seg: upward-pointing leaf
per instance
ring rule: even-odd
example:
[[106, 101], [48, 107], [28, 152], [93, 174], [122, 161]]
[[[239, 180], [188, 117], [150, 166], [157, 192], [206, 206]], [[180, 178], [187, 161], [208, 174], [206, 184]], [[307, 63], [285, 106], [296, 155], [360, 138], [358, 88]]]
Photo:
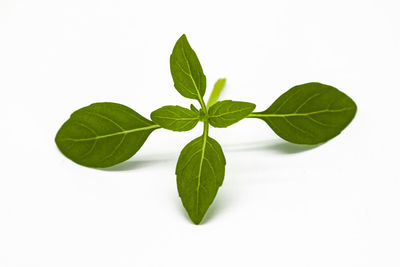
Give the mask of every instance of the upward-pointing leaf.
[[152, 121], [158, 124], [163, 128], [175, 131], [187, 131], [195, 127], [199, 120], [199, 113], [189, 109], [184, 108], [180, 106], [164, 106], [156, 110], [151, 113], [151, 117]]
[[338, 135], [352, 120], [356, 113], [357, 107], [353, 100], [345, 94], [337, 89], [331, 86], [318, 83], [306, 83], [292, 88], [279, 97], [267, 110], [249, 115], [251, 117], [262, 119], [272, 128], [277, 135], [290, 142], [300, 144], [316, 144], [324, 142]]
[[185, 97], [192, 99], [196, 99], [202, 101], [206, 88], [206, 79], [199, 61], [194, 51], [191, 47], [185, 35], [182, 35], [178, 40], [175, 45], [172, 53], [170, 57], [170, 68], [175, 87], [179, 93]]
[[213, 104], [217, 102], [222, 91], [225, 85], [226, 81], [226, 79], [224, 78], [220, 79], [218, 79], [216, 83], [215, 82], [214, 87], [212, 91], [208, 101], [207, 103], [207, 107], [211, 107]]
[[227, 127], [241, 120], [247, 116], [255, 109], [256, 105], [252, 103], [246, 102], [227, 100], [217, 102], [210, 107], [208, 114], [208, 119], [210, 124], [215, 127]]
[[56, 135], [55, 142], [62, 153], [67, 157], [78, 164], [90, 167], [109, 167], [126, 160], [133, 156], [140, 148], [144, 143], [151, 132], [160, 127], [152, 122], [143, 117], [131, 109], [123, 105], [114, 103], [96, 103], [80, 109], [74, 112], [66, 122], [62, 126]]
[[179, 157], [176, 169], [178, 192], [183, 204], [191, 219], [196, 224], [200, 223], [209, 207], [212, 203], [217, 193], [218, 189], [223, 183], [226, 161], [222, 150], [219, 144], [213, 139], [205, 135], [195, 139], [185, 146]]
[[200, 111], [192, 104], [191, 103], [190, 108], [191, 110], [197, 113]]

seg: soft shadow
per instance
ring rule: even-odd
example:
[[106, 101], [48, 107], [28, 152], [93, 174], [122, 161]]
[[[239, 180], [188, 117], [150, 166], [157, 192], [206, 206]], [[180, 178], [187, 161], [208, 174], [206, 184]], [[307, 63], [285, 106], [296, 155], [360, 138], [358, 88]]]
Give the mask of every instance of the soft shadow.
[[224, 199], [218, 198], [220, 199], [215, 199], [215, 200], [209, 208], [200, 224], [205, 224], [214, 219], [215, 216], [222, 214], [223, 211], [226, 207], [227, 201], [224, 200]]
[[108, 171], [126, 171], [138, 169], [152, 165], [163, 163], [170, 161], [169, 159], [153, 159], [149, 160], [132, 160], [126, 161], [114, 166], [107, 168], [101, 169], [99, 170]]
[[286, 142], [280, 142], [278, 143], [277, 143], [265, 146], [266, 149], [272, 150], [281, 154], [294, 154], [303, 152], [308, 151], [314, 149], [320, 145], [304, 145], [294, 144]]
[[281, 154], [292, 154], [299, 153], [311, 150], [319, 146], [320, 145], [302, 145], [290, 143], [282, 140], [273, 141], [262, 141], [243, 143], [242, 144], [228, 145], [224, 146], [224, 151], [238, 152], [243, 151], [272, 151]]
[[[225, 199], [218, 196], [216, 198], [206, 213], [203, 219], [200, 223], [199, 225], [203, 225], [211, 221], [217, 216], [223, 213], [223, 211], [228, 205], [228, 201]], [[181, 201], [177, 201], [177, 204], [179, 208], [179, 210], [182, 216], [185, 217], [188, 222], [194, 225], [195, 225], [190, 218]]]

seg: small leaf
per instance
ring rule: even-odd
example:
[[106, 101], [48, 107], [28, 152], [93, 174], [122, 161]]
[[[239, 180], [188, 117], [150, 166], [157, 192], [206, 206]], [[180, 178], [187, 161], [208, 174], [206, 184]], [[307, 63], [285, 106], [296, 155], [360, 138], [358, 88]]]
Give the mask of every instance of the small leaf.
[[208, 115], [209, 122], [212, 126], [217, 127], [227, 127], [241, 120], [247, 116], [255, 109], [256, 105], [252, 103], [236, 101], [228, 100], [223, 100], [225, 101], [220, 101], [211, 106], [209, 110]]
[[156, 110], [151, 113], [151, 117], [152, 121], [164, 128], [175, 131], [186, 131], [190, 130], [195, 127], [199, 120], [199, 113], [179, 106], [165, 106]]
[[197, 113], [200, 111], [192, 104], [191, 103], [190, 108], [191, 110]]
[[225, 85], [227, 79], [223, 78], [218, 80], [217, 81], [214, 85], [214, 87], [212, 91], [208, 101], [207, 103], [207, 107], [209, 107], [211, 106], [218, 101], [220, 95]]
[[170, 68], [172, 77], [174, 82], [174, 86], [181, 95], [187, 98], [194, 99], [201, 101], [206, 89], [206, 79], [199, 61], [194, 51], [191, 47], [185, 35], [182, 35], [178, 40], [175, 45], [172, 53], [170, 57]]
[[300, 144], [318, 144], [327, 141], [336, 136], [351, 122], [355, 115], [357, 110], [357, 106], [353, 100], [345, 94], [332, 86], [314, 82], [300, 85], [293, 87], [278, 98], [267, 110], [249, 115], [251, 117], [262, 119], [272, 128], [277, 135], [290, 142]]
[[61, 127], [56, 136], [55, 141], [59, 149], [66, 157], [79, 164], [89, 167], [109, 167], [126, 160], [133, 156], [140, 148], [144, 143], [151, 132], [160, 127], [152, 122], [143, 117], [131, 109], [123, 105], [114, 103], [96, 103], [75, 111], [65, 123]]
[[180, 155], [178, 161], [176, 168], [177, 182], [178, 192], [183, 204], [191, 219], [195, 224], [199, 224], [203, 218], [210, 205], [211, 205], [224, 178], [226, 161], [221, 147], [215, 140], [205, 135], [195, 139], [185, 146]]

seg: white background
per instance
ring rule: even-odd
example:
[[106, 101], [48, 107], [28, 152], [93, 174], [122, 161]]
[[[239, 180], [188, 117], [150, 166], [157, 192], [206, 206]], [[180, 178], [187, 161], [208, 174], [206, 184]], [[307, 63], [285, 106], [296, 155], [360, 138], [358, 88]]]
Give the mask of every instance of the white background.
[[[305, 266], [309, 267], [400, 266], [400, 188], [399, 161], [400, 23], [400, 5], [398, 0], [274, 1], [230, 1], [34, 0], [0, 0], [0, 266], [76, 267], [107, 266]], [[324, 145], [310, 149], [285, 143], [261, 120], [245, 120], [227, 129], [211, 129], [211, 135], [222, 144], [227, 160], [225, 181], [203, 223], [197, 227], [190, 222], [177, 195], [174, 171], [179, 152], [190, 140], [202, 134], [200, 124], [193, 132], [177, 133], [161, 129], [154, 132], [139, 152], [131, 160], [107, 170], [90, 169], [74, 164], [58, 151], [54, 141], [57, 130], [73, 111], [94, 102], [109, 101], [125, 104], [148, 118], [151, 111], [168, 104], [190, 105], [191, 101], [180, 96], [174, 88], [169, 70], [169, 56], [175, 42], [184, 32], [199, 57], [208, 81], [208, 92], [217, 78], [227, 77], [227, 86], [221, 98], [254, 102], [258, 111], [264, 110], [280, 95], [294, 85], [314, 81], [333, 85], [352, 97], [358, 105], [358, 112], [354, 120], [340, 135]]]

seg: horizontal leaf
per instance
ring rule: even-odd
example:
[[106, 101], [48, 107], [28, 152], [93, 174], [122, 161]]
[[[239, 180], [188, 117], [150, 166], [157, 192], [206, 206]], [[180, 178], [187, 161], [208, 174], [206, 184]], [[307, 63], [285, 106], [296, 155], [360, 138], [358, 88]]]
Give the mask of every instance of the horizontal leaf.
[[274, 102], [268, 109], [263, 112], [254, 113], [248, 116], [258, 118], [265, 121], [274, 131], [278, 135], [282, 138], [290, 142], [300, 144], [318, 144], [327, 141], [336, 136], [351, 122], [355, 115], [357, 110], [357, 106], [353, 100], [345, 94], [332, 86], [315, 83], [308, 83], [296, 86], [287, 91]]
[[109, 167], [126, 160], [133, 156], [140, 148], [153, 130], [160, 127], [124, 105], [113, 103], [96, 103], [75, 111], [65, 123], [61, 127], [56, 136], [55, 141], [59, 149], [66, 157], [79, 164], [90, 167]]
[[206, 88], [206, 78], [204, 74], [200, 63], [195, 52], [191, 47], [185, 35], [182, 35], [178, 40], [175, 45], [172, 53], [170, 57], [170, 68], [175, 87], [179, 93], [185, 97], [192, 99], [196, 99], [202, 102], [202, 97], [204, 96]]
[[256, 105], [252, 103], [227, 100], [217, 102], [211, 106], [208, 112], [209, 123], [215, 127], [227, 127], [241, 120], [247, 116], [255, 109]]
[[165, 106], [156, 110], [151, 113], [151, 117], [152, 121], [164, 128], [175, 131], [187, 131], [195, 127], [199, 120], [199, 113], [189, 109], [184, 108], [180, 106]]
[[224, 178], [226, 161], [222, 150], [219, 144], [213, 139], [205, 135], [195, 139], [185, 146], [179, 157], [176, 169], [178, 192], [183, 204], [191, 219], [196, 224], [200, 223], [209, 207], [212, 203], [217, 193], [218, 189], [222, 184]]

